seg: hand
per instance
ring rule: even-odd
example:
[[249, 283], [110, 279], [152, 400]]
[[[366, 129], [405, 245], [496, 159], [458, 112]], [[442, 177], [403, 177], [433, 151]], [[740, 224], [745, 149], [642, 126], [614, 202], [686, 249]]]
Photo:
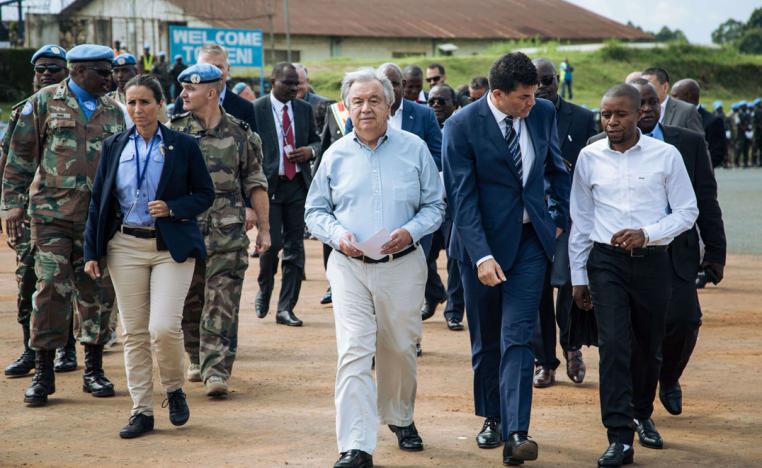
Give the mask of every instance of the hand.
[[611, 245], [623, 248], [628, 251], [631, 251], [636, 248], [645, 247], [646, 240], [644, 232], [640, 229], [624, 229], [614, 234], [611, 239]]
[[287, 158], [291, 161], [295, 163], [301, 163], [306, 162], [312, 159], [313, 152], [312, 148], [308, 147], [301, 147], [287, 154]]
[[148, 207], [149, 213], [152, 217], [156, 218], [167, 217], [169, 216], [169, 209], [166, 202], [160, 200], [156, 200], [148, 203]]
[[356, 248], [351, 245], [356, 241], [355, 236], [351, 232], [347, 232], [340, 238], [339, 245], [341, 252], [350, 257], [357, 257], [362, 256], [362, 252]]
[[558, 239], [564, 231], [563, 230], [563, 229], [556, 227], [556, 229], [555, 238]]
[[85, 273], [92, 279], [95, 280], [101, 278], [101, 273], [98, 262], [94, 260], [86, 262], [84, 269]]
[[257, 218], [255, 210], [247, 207], [245, 210], [245, 230], [248, 231], [252, 229], [257, 223]]
[[493, 259], [488, 259], [480, 264], [477, 269], [478, 278], [482, 284], [493, 287], [507, 280], [499, 264]]
[[15, 208], [8, 210], [6, 217], [6, 232], [10, 243], [14, 245], [17, 240], [23, 236], [24, 210], [23, 208]]
[[393, 231], [390, 235], [390, 241], [382, 245], [381, 254], [387, 255], [396, 253], [402, 250], [406, 247], [412, 244], [412, 237], [406, 229], [400, 228]]
[[269, 227], [263, 228], [258, 228], [257, 234], [255, 242], [255, 248], [257, 252], [262, 253], [268, 250], [271, 246], [271, 238], [270, 234]]
[[724, 277], [724, 265], [718, 263], [708, 262], [702, 262], [701, 268], [711, 272], [708, 276], [712, 282], [715, 285], [722, 281]]
[[573, 297], [576, 304], [578, 308], [589, 311], [593, 308], [591, 295], [590, 294], [589, 287], [586, 285], [582, 285], [580, 286], [573, 286]]

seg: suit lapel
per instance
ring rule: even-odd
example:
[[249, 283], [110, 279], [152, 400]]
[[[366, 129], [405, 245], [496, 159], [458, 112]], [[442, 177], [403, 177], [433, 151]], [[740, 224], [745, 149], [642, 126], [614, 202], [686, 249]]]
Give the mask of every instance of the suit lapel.
[[540, 133], [535, 127], [536, 121], [531, 112], [525, 121], [525, 126], [528, 133], [530, 143], [533, 147], [534, 156], [531, 168], [529, 168], [529, 173], [527, 179], [529, 181], [539, 166], [544, 166], [544, 155], [541, 155], [535, 142], [536, 140], [535, 136]]
[[158, 200], [162, 199], [164, 191], [172, 175], [174, 168], [177, 156], [175, 153], [175, 142], [174, 133], [162, 124], [159, 123], [162, 134], [163, 141], [162, 145], [164, 149], [164, 161], [161, 174], [157, 188], [156, 195], [156, 199]]
[[414, 129], [412, 128], [414, 121], [414, 115], [413, 102], [405, 99], [404, 101], [401, 129], [412, 133]]
[[573, 119], [572, 116], [572, 108], [564, 100], [559, 97], [560, 103], [558, 113], [558, 130], [559, 146], [562, 147], [567, 141], [571, 124]]
[[509, 148], [506, 139], [492, 113], [487, 102], [488, 97], [486, 94], [481, 100], [476, 102], [480, 107], [479, 114], [483, 121], [481, 127], [487, 130], [487, 141], [494, 142], [496, 149], [509, 168], [513, 175], [519, 180], [519, 176], [517, 170], [509, 154]]
[[674, 119], [675, 105], [673, 98], [670, 97], [667, 102], [664, 113], [664, 117], [662, 120], [662, 125], [671, 125]]
[[[116, 179], [117, 171], [119, 167], [119, 157], [130, 140], [130, 136], [133, 130], [131, 129], [123, 132], [115, 141], [116, 145], [112, 147], [112, 155], [114, 156], [110, 167], [104, 181], [103, 193], [111, 193], [113, 185]], [[106, 196], [101, 198], [105, 200]]]
[[290, 102], [292, 107], [294, 119], [294, 141], [297, 149], [298, 148], [306, 145], [298, 141], [300, 140], [300, 136], [306, 134], [303, 127], [305, 124], [304, 120], [307, 120], [301, 118], [301, 114], [300, 109], [297, 105], [296, 98]]

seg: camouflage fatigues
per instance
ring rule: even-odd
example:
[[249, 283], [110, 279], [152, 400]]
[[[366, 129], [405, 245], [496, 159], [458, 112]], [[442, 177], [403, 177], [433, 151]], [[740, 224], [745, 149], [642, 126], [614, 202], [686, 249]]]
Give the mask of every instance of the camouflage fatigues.
[[751, 146], [751, 140], [746, 137], [746, 132], [751, 130], [751, 113], [745, 110], [740, 110], [735, 113], [734, 119], [736, 132], [735, 133], [735, 163], [736, 167], [748, 166]]
[[83, 237], [93, 180], [101, 154], [102, 140], [124, 130], [124, 117], [116, 103], [111, 98], [99, 97], [97, 107], [88, 121], [84, 115], [75, 96], [68, 88], [69, 78], [58, 84], [44, 88], [30, 98], [23, 108], [12, 138], [2, 186], [2, 209], [24, 208], [28, 203], [37, 285], [32, 301], [31, 346], [36, 349], [52, 350], [65, 344], [69, 333], [69, 322], [72, 312], [72, 295], [75, 299], [80, 320], [80, 340], [86, 344], [104, 344], [109, 338], [108, 320], [114, 300], [114, 292], [103, 261], [104, 278], [95, 282], [84, 274]]
[[[16, 252], [16, 267], [15, 274], [18, 287], [17, 306], [17, 319], [19, 323], [24, 323], [30, 320], [32, 308], [32, 296], [34, 292], [37, 279], [34, 270], [34, 258], [31, 247], [31, 233], [29, 219], [24, 219], [22, 236], [13, 243], [9, 241], [8, 245]], [[0, 146], [0, 176], [3, 174], [10, 146], [11, 136], [20, 116], [21, 110], [29, 99], [25, 99], [12, 108], [9, 124]]]
[[169, 127], [196, 137], [215, 186], [215, 199], [211, 208], [196, 218], [204, 236], [208, 257], [205, 264], [197, 260], [194, 275], [186, 301], [182, 325], [186, 349], [192, 362], [200, 364], [202, 377], [205, 381], [212, 375], [229, 378], [235, 357], [237, 346], [238, 315], [244, 277], [248, 264], [247, 250], [249, 242], [245, 229], [245, 206], [242, 193], [249, 194], [256, 188], [267, 190], [267, 182], [262, 170], [262, 151], [259, 136], [249, 130], [248, 125], [223, 112], [223, 118], [215, 129], [205, 130], [196, 118], [189, 113], [182, 114], [172, 119]]
[[755, 166], [762, 164], [762, 108], [756, 107], [752, 115], [753, 137], [753, 143], [751, 157], [751, 164]]

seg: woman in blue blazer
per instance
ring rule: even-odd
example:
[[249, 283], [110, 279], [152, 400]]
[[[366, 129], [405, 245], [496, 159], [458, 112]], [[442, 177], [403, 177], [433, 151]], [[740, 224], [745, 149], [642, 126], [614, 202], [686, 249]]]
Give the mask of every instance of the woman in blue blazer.
[[198, 145], [192, 138], [169, 129], [157, 121], [163, 101], [161, 86], [151, 75], [138, 75], [125, 85], [127, 111], [135, 124], [134, 128], [113, 136], [104, 142], [92, 193], [85, 233], [85, 270], [93, 279], [101, 276], [100, 263], [105, 260], [114, 285], [124, 336], [125, 369], [133, 407], [128, 425], [119, 433], [122, 438], [137, 437], [153, 430], [152, 346], [157, 358], [162, 385], [167, 393], [170, 421], [177, 426], [185, 424], [190, 416], [182, 386], [184, 379], [184, 352], [181, 325], [184, 303], [194, 270], [195, 261], [204, 261], [206, 254], [203, 238], [196, 223], [196, 217], [211, 206], [214, 198], [214, 187]]

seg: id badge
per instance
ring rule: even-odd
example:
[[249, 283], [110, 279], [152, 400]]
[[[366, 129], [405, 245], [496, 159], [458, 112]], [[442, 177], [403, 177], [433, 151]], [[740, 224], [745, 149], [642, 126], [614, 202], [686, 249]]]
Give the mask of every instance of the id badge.
[[286, 155], [289, 155], [292, 151], [293, 153], [294, 149], [290, 144], [286, 144], [284, 147], [284, 151]]

